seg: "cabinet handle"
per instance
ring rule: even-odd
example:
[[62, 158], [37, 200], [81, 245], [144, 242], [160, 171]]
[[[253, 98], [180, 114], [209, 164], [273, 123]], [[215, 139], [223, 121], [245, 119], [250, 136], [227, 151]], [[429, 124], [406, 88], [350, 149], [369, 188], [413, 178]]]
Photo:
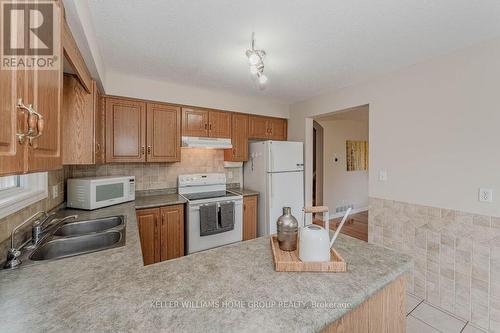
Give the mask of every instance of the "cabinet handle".
[[141, 148], [141, 155], [144, 155], [145, 153], [145, 148], [143, 145]]
[[209, 124], [209, 129], [212, 130], [212, 123]]
[[33, 140], [39, 137], [43, 134], [44, 126], [44, 119], [42, 115], [35, 110], [31, 103], [27, 106], [23, 103], [21, 98], [19, 98], [16, 107], [22, 111], [28, 111], [28, 129], [26, 133], [17, 133], [16, 135], [18, 139], [19, 143], [23, 144], [25, 139], [27, 137], [31, 146], [33, 144]]
[[207, 130], [208, 129], [208, 125], [206, 122], [204, 125], [204, 129]]
[[233, 148], [233, 156], [237, 155], [236, 154], [236, 150], [237, 149]]
[[101, 151], [101, 147], [100, 143], [96, 143], [96, 154], [100, 153]]
[[152, 148], [153, 147], [149, 146], [148, 145], [147, 150], [148, 155], [151, 155]]

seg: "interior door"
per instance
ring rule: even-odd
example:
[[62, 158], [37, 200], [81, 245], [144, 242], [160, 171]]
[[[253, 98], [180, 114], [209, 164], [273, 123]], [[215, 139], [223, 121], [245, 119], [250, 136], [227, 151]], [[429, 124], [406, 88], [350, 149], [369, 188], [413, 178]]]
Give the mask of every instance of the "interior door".
[[160, 210], [156, 208], [154, 209], [145, 209], [137, 210], [137, 216], [141, 247], [143, 257], [144, 265], [148, 265], [160, 261], [160, 248], [158, 245], [160, 240], [159, 237], [159, 225], [158, 227], [159, 220]]
[[[61, 124], [62, 97], [63, 87], [63, 52], [60, 33], [60, 36], [54, 36], [54, 54], [58, 55], [58, 67], [50, 70], [45, 69], [27, 70], [28, 90], [28, 97], [26, 103], [33, 104], [33, 108], [43, 116], [43, 126], [42, 135], [33, 140], [32, 144], [28, 146], [28, 166], [29, 172], [40, 171], [44, 171], [62, 168], [62, 154], [61, 141], [62, 137]], [[59, 27], [63, 26], [63, 17], [60, 3], [56, 2], [57, 8], [54, 12], [54, 19], [60, 22]], [[40, 130], [41, 122], [38, 122], [38, 126]], [[62, 27], [60, 31], [62, 34]]]
[[147, 103], [147, 162], [169, 162], [180, 161], [180, 136], [181, 129], [180, 108], [164, 104], [159, 104]]
[[304, 201], [303, 172], [284, 172], [280, 173], [268, 173], [267, 177], [268, 189], [268, 213], [267, 220], [269, 224], [270, 233], [273, 234], [277, 232], [276, 222], [279, 216], [281, 216], [283, 207], [291, 207], [293, 216], [297, 219], [299, 226], [303, 226], [303, 214], [302, 210], [304, 206]]
[[145, 162], [146, 128], [146, 104], [142, 102], [131, 100], [116, 98], [106, 98], [106, 162]]
[[183, 205], [176, 205], [172, 206], [161, 207], [161, 219], [160, 238], [161, 240], [160, 261], [176, 258], [184, 255], [184, 209]]
[[210, 137], [221, 138], [231, 138], [231, 112], [215, 111], [209, 111], [209, 125]]
[[25, 72], [14, 70], [0, 70], [0, 175], [5, 175], [18, 173], [22, 173], [25, 167], [24, 160], [26, 150], [26, 146], [17, 140], [16, 134], [26, 132], [27, 128], [26, 123], [27, 119], [25, 113], [16, 107], [17, 99], [20, 98], [24, 101], [22, 83]]
[[205, 110], [194, 109], [188, 108], [182, 108], [182, 136], [209, 137], [209, 112]]

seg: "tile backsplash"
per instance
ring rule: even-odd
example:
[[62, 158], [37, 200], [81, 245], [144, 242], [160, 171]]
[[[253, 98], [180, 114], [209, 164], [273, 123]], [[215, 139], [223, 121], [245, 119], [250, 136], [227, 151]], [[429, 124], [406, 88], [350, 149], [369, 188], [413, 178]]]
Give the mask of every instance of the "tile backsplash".
[[425, 299], [430, 303], [473, 323], [481, 328], [495, 332], [500, 332], [500, 217], [483, 216], [464, 212], [376, 198], [370, 198], [368, 241], [412, 256], [414, 260], [414, 269], [408, 277], [407, 290]]
[[121, 175], [131, 175], [136, 177], [136, 190], [138, 191], [171, 188], [177, 188], [177, 178], [180, 174], [225, 172], [228, 183], [242, 183], [242, 168], [224, 168], [224, 155], [223, 150], [184, 148], [181, 151], [181, 162], [169, 163], [118, 163], [95, 166], [91, 165], [71, 166], [66, 167], [66, 178], [70, 178], [94, 176]]

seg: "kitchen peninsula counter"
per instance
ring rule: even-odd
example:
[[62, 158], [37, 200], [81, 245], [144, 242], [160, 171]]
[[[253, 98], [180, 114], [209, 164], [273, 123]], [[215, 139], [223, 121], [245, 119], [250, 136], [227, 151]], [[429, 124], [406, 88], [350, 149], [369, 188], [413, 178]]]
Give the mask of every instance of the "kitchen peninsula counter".
[[10, 271], [0, 271], [0, 330], [12, 332], [84, 332], [143, 332], [147, 331], [180, 332], [219, 332], [226, 331], [249, 332], [316, 332], [326, 328], [354, 308], [370, 299], [376, 293], [397, 281], [403, 281], [402, 276], [411, 266], [410, 257], [342, 235], [338, 239], [335, 247], [348, 263], [348, 273], [287, 273], [274, 271], [269, 236], [229, 245], [148, 266], [143, 266], [135, 213], [135, 202], [89, 211], [62, 210], [59, 215], [79, 214], [81, 218], [95, 218], [122, 214], [127, 217], [126, 246], [98, 252], [44, 263]]

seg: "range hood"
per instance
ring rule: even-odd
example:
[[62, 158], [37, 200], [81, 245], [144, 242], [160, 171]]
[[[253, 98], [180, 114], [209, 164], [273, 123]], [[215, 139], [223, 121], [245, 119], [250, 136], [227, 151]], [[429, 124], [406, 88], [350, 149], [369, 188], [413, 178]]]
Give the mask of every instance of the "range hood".
[[182, 136], [182, 147], [197, 148], [201, 148], [224, 149], [228, 149], [232, 148], [231, 139], [225, 138], [214, 138], [202, 137]]

